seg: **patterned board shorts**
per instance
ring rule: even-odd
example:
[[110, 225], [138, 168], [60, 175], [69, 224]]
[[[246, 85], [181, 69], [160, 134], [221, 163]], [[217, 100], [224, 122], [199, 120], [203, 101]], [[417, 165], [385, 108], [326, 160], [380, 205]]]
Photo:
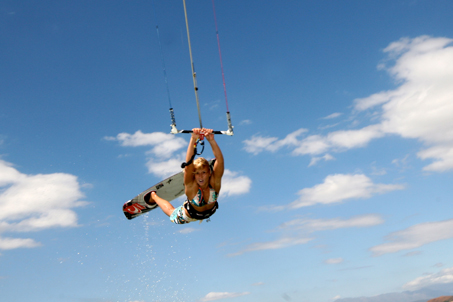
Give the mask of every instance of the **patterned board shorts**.
[[193, 219], [187, 216], [185, 211], [184, 209], [184, 205], [179, 206], [181, 207], [176, 208], [170, 216], [171, 217], [169, 217], [172, 222], [176, 224], [183, 224], [195, 221], [198, 221], [195, 219]]

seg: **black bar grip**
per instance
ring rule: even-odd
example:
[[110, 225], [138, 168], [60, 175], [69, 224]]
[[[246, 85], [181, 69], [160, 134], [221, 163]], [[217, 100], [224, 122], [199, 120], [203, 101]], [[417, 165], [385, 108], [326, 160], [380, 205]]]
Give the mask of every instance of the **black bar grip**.
[[[191, 130], [180, 130], [177, 132], [182, 133], [193, 133], [193, 131]], [[211, 133], [216, 134], [223, 134], [223, 132], [221, 131], [214, 131]]]

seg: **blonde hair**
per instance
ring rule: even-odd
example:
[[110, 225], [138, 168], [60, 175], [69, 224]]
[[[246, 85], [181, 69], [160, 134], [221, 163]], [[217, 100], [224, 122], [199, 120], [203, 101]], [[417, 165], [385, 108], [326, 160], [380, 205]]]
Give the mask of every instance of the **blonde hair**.
[[199, 169], [201, 169], [205, 167], [207, 167], [210, 172], [211, 172], [210, 166], [208, 161], [204, 158], [203, 157], [199, 157], [193, 161], [194, 168], [194, 172]]

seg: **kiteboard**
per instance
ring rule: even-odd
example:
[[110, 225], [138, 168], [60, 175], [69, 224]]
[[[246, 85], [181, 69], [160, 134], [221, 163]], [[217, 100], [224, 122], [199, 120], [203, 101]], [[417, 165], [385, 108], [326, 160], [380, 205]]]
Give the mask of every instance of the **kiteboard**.
[[[149, 205], [145, 200], [149, 200], [149, 196], [150, 192], [155, 191], [158, 196], [170, 202], [181, 196], [185, 193], [184, 180], [184, 170], [178, 173], [171, 176], [151, 187], [142, 192], [136, 196], [132, 199], [123, 204], [123, 212], [127, 219], [131, 220], [132, 219], [148, 212], [158, 207], [156, 203]], [[208, 161], [212, 168], [214, 163], [215, 159]]]

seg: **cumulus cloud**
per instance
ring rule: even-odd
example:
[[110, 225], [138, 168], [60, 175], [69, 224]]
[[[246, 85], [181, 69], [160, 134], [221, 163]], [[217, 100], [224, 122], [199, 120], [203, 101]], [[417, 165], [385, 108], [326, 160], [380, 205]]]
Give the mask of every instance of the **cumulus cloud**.
[[114, 137], [106, 137], [107, 140], [116, 140], [120, 142], [122, 146], [136, 147], [141, 146], [151, 146], [153, 147], [150, 152], [159, 157], [166, 158], [170, 157], [174, 152], [182, 148], [187, 146], [187, 142], [182, 138], [174, 135], [161, 132], [145, 133], [139, 130], [133, 134], [125, 133], [121, 133]]
[[387, 243], [386, 243], [372, 247], [370, 250], [376, 256], [378, 256], [389, 253], [393, 253], [405, 250], [417, 248], [426, 244], [442, 240], [453, 238], [453, 219], [436, 222], [428, 222], [415, 225], [403, 230], [391, 233], [386, 238]]
[[233, 298], [250, 294], [249, 292], [237, 293], [231, 292], [233, 293], [227, 292], [210, 292], [203, 298], [198, 301], [202, 302], [215, 301], [217, 300], [229, 298]]
[[276, 231], [284, 234], [280, 238], [272, 241], [252, 243], [246, 246], [238, 252], [227, 255], [230, 256], [237, 256], [249, 252], [265, 250], [269, 250], [280, 249], [307, 243], [314, 239], [310, 234], [319, 231], [333, 230], [343, 228], [354, 228], [369, 227], [383, 223], [383, 219], [378, 215], [372, 214], [353, 217], [349, 219], [342, 219], [338, 218], [332, 219], [297, 219], [281, 224]]
[[244, 141], [246, 152], [257, 154], [265, 150], [274, 152], [284, 146], [293, 147], [292, 155], [306, 155], [317, 156], [329, 152], [339, 152], [354, 148], [364, 147], [372, 140], [389, 135], [396, 135], [408, 139], [415, 139], [423, 143], [426, 149], [420, 151], [417, 155], [423, 160], [433, 159], [433, 163], [427, 165], [423, 170], [440, 172], [453, 169], [453, 102], [453, 52], [452, 39], [421, 36], [413, 39], [404, 38], [391, 44], [383, 50], [387, 55], [387, 63], [392, 65], [380, 64], [379, 67], [386, 70], [389, 74], [399, 85], [396, 89], [376, 93], [364, 98], [354, 100], [354, 113], [362, 112], [366, 110], [375, 110], [372, 115], [378, 122], [360, 129], [346, 130], [331, 132], [325, 135], [312, 135], [302, 138], [297, 138], [290, 142], [273, 137], [253, 136], [251, 140]]
[[299, 198], [289, 205], [292, 208], [297, 208], [319, 204], [326, 204], [342, 202], [342, 201], [350, 199], [360, 199], [369, 198], [376, 194], [381, 194], [392, 191], [404, 189], [404, 185], [382, 184], [374, 184], [371, 179], [362, 174], [336, 174], [334, 175], [330, 175], [325, 178], [323, 183], [310, 188], [304, 188], [298, 192]]
[[145, 133], [139, 130], [133, 134], [125, 133], [120, 133], [115, 137], [104, 137], [104, 139], [112, 141], [118, 141], [122, 147], [136, 147], [149, 146], [153, 147], [145, 153], [148, 157], [146, 164], [149, 173], [162, 178], [168, 177], [181, 171], [180, 165], [185, 159], [185, 154], [176, 154], [174, 153], [187, 146], [187, 142], [182, 138], [174, 135], [161, 132]]
[[255, 155], [267, 149], [270, 151], [272, 149], [268, 148], [270, 149], [267, 148], [272, 145], [272, 143], [278, 140], [278, 138], [276, 137], [265, 137], [254, 135], [251, 139], [243, 141], [243, 142], [245, 146], [244, 148], [247, 152], [255, 154]]
[[41, 246], [41, 244], [32, 239], [9, 238], [4, 238], [0, 237], [0, 249], [5, 250], [7, 250], [19, 248], [31, 248]]
[[332, 132], [325, 136], [319, 135], [313, 135], [300, 139], [299, 137], [308, 130], [300, 129], [287, 135], [285, 138], [280, 140], [276, 137], [270, 137], [254, 136], [249, 140], [244, 141], [246, 151], [255, 154], [265, 151], [275, 152], [283, 147], [293, 147], [292, 155], [310, 155], [314, 156], [331, 151], [338, 152], [353, 148], [364, 147], [373, 139], [381, 137], [385, 134], [381, 129], [381, 125], [372, 125], [361, 129], [355, 130], [343, 130]]
[[381, 129], [380, 125], [372, 125], [356, 130], [348, 130], [336, 131], [328, 134], [326, 138], [329, 144], [331, 149], [336, 150], [351, 149], [353, 148], [364, 147], [373, 139], [385, 136]]
[[247, 193], [250, 191], [252, 180], [248, 177], [243, 175], [239, 175], [239, 173], [235, 172], [225, 169], [224, 175], [222, 179], [222, 190], [220, 194], [228, 196], [239, 195]]
[[[133, 134], [125, 133], [121, 133], [114, 137], [105, 137], [106, 140], [116, 141], [120, 142], [121, 146], [128, 147], [150, 146], [153, 148], [145, 153], [148, 157], [146, 164], [149, 173], [161, 178], [165, 178], [175, 174], [181, 171], [181, 163], [185, 161], [185, 152], [180, 152], [181, 148], [186, 148], [188, 144], [183, 138], [170, 134], [160, 132], [148, 133], [144, 133], [139, 130]], [[221, 195], [226, 196], [241, 195], [249, 192], [251, 185], [251, 179], [244, 175], [240, 175], [240, 173], [225, 169], [224, 175], [222, 179], [222, 186]]]
[[[73, 227], [77, 226], [77, 216], [73, 208], [85, 205], [87, 203], [79, 200], [84, 197], [76, 176], [62, 173], [29, 175], [21, 173], [6, 161], [0, 160], [0, 234], [9, 233], [21, 233], [37, 231], [57, 227]], [[32, 239], [24, 238], [16, 238], [4, 237], [0, 237], [0, 249], [12, 249], [24, 247], [29, 248], [41, 245]]]
[[148, 172], [159, 177], [164, 178], [168, 177], [177, 173], [181, 171], [181, 163], [185, 161], [184, 154], [175, 154], [172, 158], [166, 159], [150, 157], [146, 163], [146, 167], [148, 168]]

